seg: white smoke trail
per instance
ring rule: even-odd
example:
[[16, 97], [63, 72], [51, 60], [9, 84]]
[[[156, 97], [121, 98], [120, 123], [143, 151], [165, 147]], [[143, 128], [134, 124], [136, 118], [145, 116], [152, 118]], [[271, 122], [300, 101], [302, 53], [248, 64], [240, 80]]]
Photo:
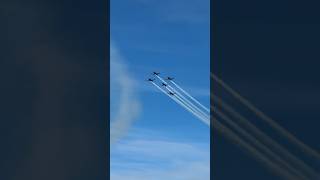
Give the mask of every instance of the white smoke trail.
[[[206, 118], [210, 118], [210, 116], [205, 113], [195, 105], [191, 102], [184, 96], [178, 91], [174, 88], [172, 87], [161, 78], [161, 77], [157, 75], [155, 76], [165, 84], [167, 84], [166, 88], [170, 91], [172, 91], [176, 93], [177, 93], [178, 96], [182, 98], [185, 103], [190, 105], [191, 106], [206, 117]], [[198, 103], [202, 106], [203, 106], [200, 102]]]
[[[111, 104], [118, 104], [117, 112], [115, 113], [114, 118], [111, 122], [110, 133], [110, 143], [112, 144], [118, 140], [126, 134], [133, 121], [138, 117], [140, 109], [140, 103], [136, 95], [134, 83], [133, 79], [129, 75], [126, 65], [123, 60], [123, 59], [115, 47], [111, 44], [110, 55], [110, 70], [111, 90], [110, 95], [112, 102]], [[119, 98], [113, 99], [112, 98], [116, 98], [115, 94], [116, 92], [119, 93]], [[119, 89], [113, 89], [117, 87]], [[114, 111], [110, 112], [114, 114]]]
[[270, 147], [271, 147], [277, 152], [281, 154], [281, 156], [289, 161], [299, 167], [299, 169], [303, 171], [309, 175], [314, 178], [319, 177], [319, 174], [315, 172], [312, 168], [301, 160], [291, 153], [289, 151], [266, 134], [260, 130], [254, 125], [246, 118], [239, 113], [229, 105], [226, 103], [220, 98], [214, 95], [212, 95], [212, 99], [227, 112], [231, 114], [233, 117], [237, 119], [239, 123], [240, 123], [248, 129], [253, 133], [255, 137], [259, 139]]
[[[272, 146], [267, 146], [262, 143], [261, 142], [259, 139], [252, 135], [232, 121], [229, 117], [219, 110], [215, 108], [214, 109], [213, 111], [222, 119], [234, 129], [238, 132], [243, 136], [253, 143], [254, 145], [258, 147], [265, 152], [265, 153], [273, 158], [281, 164], [287, 168], [292, 172], [299, 176], [303, 179], [308, 180], [309, 178], [299, 171], [301, 167], [300, 166], [296, 168], [281, 158], [282, 157], [278, 155], [274, 152], [271, 149]], [[286, 169], [281, 167], [279, 167], [284, 170]]]
[[171, 96], [160, 87], [156, 84], [154, 82], [150, 82], [162, 92], [172, 99], [177, 103], [184, 107], [184, 108], [190, 112], [200, 120], [205, 123], [205, 124], [210, 125], [209, 119], [206, 119], [204, 118], [200, 115], [195, 112], [184, 104], [178, 100], [174, 98]]
[[201, 107], [208, 112], [210, 112], [210, 110], [204, 106], [198, 101], [194, 98], [188, 93], [184, 90], [178, 85], [173, 81], [171, 81], [172, 83], [173, 84], [182, 92], [196, 103]]
[[211, 72], [211, 78], [212, 78], [217, 82], [233, 96], [237, 99], [249, 109], [255, 113], [260, 118], [265, 121], [280, 134], [287, 138], [290, 141], [298, 147], [303, 151], [308, 154], [314, 158], [320, 159], [320, 154], [316, 151], [310, 147], [308, 146], [298, 139], [292, 134], [283, 128], [279, 125], [272, 119], [265, 114], [260, 110], [234, 90], [228, 85], [215, 75]]
[[208, 119], [210, 118], [210, 116], [197, 107], [185, 97], [182, 95], [177, 91], [173, 88], [169, 86], [170, 87], [166, 87], [166, 89], [177, 94], [175, 97], [179, 98], [179, 100], [185, 103], [185, 104], [199, 113], [203, 116]]
[[153, 82], [152, 81], [153, 86], [154, 84], [158, 89], [169, 97], [182, 106], [187, 110], [197, 117], [198, 118], [207, 124], [209, 123], [209, 119], [207, 119], [203, 117], [195, 111], [191, 109], [182, 102], [175, 98], [171, 96], [160, 87]]
[[188, 105], [196, 111], [203, 115], [204, 117], [209, 119], [210, 117], [211, 116], [207, 114], [200, 109], [194, 104], [188, 100], [185, 96], [182, 95], [177, 91], [173, 88], [171, 88], [173, 92], [177, 93], [177, 96], [175, 97], [180, 98], [180, 100], [184, 102], [184, 103]]
[[[283, 177], [287, 179], [294, 180], [302, 179], [304, 180], [308, 180], [308, 177], [307, 177], [289, 164], [280, 157], [266, 146], [260, 142], [253, 136], [251, 135], [236, 124], [229, 118], [223, 114], [219, 110], [217, 114], [225, 120], [227, 119], [227, 123], [230, 125], [248, 139], [261, 149], [265, 151], [268, 155], [277, 160], [281, 165], [274, 163], [269, 157], [264, 154], [260, 152], [254, 147], [246, 142], [237, 135], [230, 131], [224, 127], [220, 127], [220, 133], [222, 128], [223, 128], [226, 136], [228, 136], [239, 144], [254, 155], [257, 159], [263, 162], [263, 164], [267, 166], [274, 171]], [[169, 95], [160, 87], [154, 83], [153, 83], [157, 88], [174, 100], [185, 108], [192, 113], [201, 120], [205, 120], [206, 124], [210, 126], [210, 120], [201, 118], [199, 113], [199, 109], [194, 108], [194, 106], [190, 106], [191, 102], [184, 100], [184, 96], [178, 93], [177, 92], [178, 96], [173, 97]], [[167, 90], [175, 92], [175, 88], [171, 87], [167, 88], [166, 86]], [[156, 76], [161, 80], [161, 77]], [[214, 128], [218, 128], [214, 125], [213, 126]], [[296, 173], [294, 175], [290, 173]], [[183, 90], [180, 90], [186, 92], [180, 87]], [[201, 103], [200, 105], [204, 106]], [[285, 166], [286, 168], [282, 167]]]
[[200, 112], [195, 109], [186, 102], [179, 96], [174, 96], [174, 98], [176, 98], [181, 102], [187, 106], [192, 110], [198, 114], [202, 117], [206, 119], [207, 119], [208, 122], [209, 120], [209, 116], [207, 115], [203, 115], [203, 112]]
[[243, 148], [250, 153], [250, 154], [255, 156], [257, 160], [258, 160], [264, 165], [269, 168], [280, 176], [288, 180], [299, 180], [298, 178], [294, 176], [290, 173], [286, 171], [281, 170], [276, 163], [273, 162], [266, 157], [249, 144], [243, 140], [235, 133], [229, 128], [225, 126], [214, 118], [212, 118], [214, 123], [213, 124], [213, 128], [214, 128], [220, 133], [225, 136], [229, 139], [234, 143], [238, 145]]

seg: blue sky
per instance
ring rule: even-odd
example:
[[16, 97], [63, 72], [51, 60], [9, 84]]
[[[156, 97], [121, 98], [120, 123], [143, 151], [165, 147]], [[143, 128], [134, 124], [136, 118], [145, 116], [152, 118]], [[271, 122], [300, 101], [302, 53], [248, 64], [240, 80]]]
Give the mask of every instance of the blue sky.
[[[176, 78], [176, 82], [206, 106], [209, 107], [210, 82], [209, 77], [210, 70], [209, 47], [209, 0], [119, 0], [111, 0], [111, 116], [111, 133], [115, 132], [117, 138], [115, 142], [111, 144], [111, 180], [118, 180], [127, 179], [131, 180], [140, 179], [167, 179], [171, 180], [190, 179], [209, 179], [209, 163], [210, 155], [209, 142], [210, 136], [209, 127], [198, 120], [194, 116], [163, 94], [159, 93], [152, 85], [145, 81], [152, 71], [160, 71], [163, 76], [172, 76]], [[129, 123], [114, 123], [119, 119], [124, 119]], [[121, 134], [117, 131], [120, 127]]]

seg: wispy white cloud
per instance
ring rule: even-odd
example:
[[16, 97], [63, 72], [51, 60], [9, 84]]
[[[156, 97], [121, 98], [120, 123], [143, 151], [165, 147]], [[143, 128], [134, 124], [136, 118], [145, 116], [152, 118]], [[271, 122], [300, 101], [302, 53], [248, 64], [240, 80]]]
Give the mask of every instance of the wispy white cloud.
[[[122, 141], [116, 144], [114, 149], [111, 152], [111, 180], [160, 180], [164, 179], [173, 180], [205, 180], [210, 178], [210, 163], [209, 143], [187, 142], [183, 142], [170, 138], [172, 140], [156, 137], [155, 133], [151, 133], [152, 137], [148, 137], [147, 134], [140, 133], [140, 135], [135, 134], [133, 137]], [[149, 131], [144, 132], [149, 134]]]
[[111, 112], [112, 116], [110, 134], [110, 140], [112, 144], [119, 139], [124, 136], [133, 122], [138, 116], [141, 109], [141, 104], [137, 96], [136, 87], [134, 81], [131, 76], [127, 66], [123, 58], [120, 54], [118, 50], [114, 46], [114, 44], [111, 44], [110, 55], [110, 63], [111, 69], [110, 67], [111, 81], [111, 104], [117, 104], [117, 108], [113, 109], [114, 111]]
[[[157, 140], [155, 139], [151, 140], [137, 139], [135, 140], [131, 140], [127, 142], [123, 142], [118, 146], [114, 149], [118, 153], [122, 153], [139, 155], [151, 158], [157, 158], [166, 159], [173, 156], [179, 158], [192, 160], [194, 157], [188, 155], [191, 154], [197, 154], [196, 158], [201, 158], [198, 156], [203, 155], [205, 155], [201, 153], [204, 153], [199, 149], [197, 149], [194, 145], [172, 141]], [[183, 153], [180, 152], [182, 151]]]
[[210, 178], [210, 170], [209, 163], [199, 162], [185, 162], [180, 164], [179, 164], [174, 168], [166, 170], [159, 170], [148, 167], [143, 167], [146, 168], [142, 171], [136, 171], [132, 170], [124, 172], [119, 171], [118, 173], [112, 173], [111, 171], [111, 180], [162, 180], [164, 179], [169, 180], [209, 180]]

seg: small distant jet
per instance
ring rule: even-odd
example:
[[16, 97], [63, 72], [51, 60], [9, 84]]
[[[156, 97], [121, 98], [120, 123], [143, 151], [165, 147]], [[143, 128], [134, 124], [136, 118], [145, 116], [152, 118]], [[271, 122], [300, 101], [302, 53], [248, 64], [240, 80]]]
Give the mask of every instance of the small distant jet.
[[169, 95], [174, 96], [175, 94], [176, 93], [170, 92], [168, 92]]
[[166, 87], [168, 85], [165, 83], [161, 83], [163, 84], [161, 85]]
[[157, 72], [153, 72], [153, 75], [159, 75], [161, 73]]
[[167, 77], [166, 80], [172, 80], [175, 79], [171, 77]]
[[147, 81], [153, 82], [155, 79], [148, 78]]

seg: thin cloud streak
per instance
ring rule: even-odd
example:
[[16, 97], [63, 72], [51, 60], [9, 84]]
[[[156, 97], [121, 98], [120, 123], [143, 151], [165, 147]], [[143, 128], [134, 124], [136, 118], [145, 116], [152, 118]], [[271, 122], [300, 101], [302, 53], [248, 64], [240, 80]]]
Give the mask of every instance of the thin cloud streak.
[[[170, 140], [165, 140], [154, 136], [146, 138], [139, 137], [129, 140], [123, 140], [115, 145], [114, 151], [110, 152], [113, 154], [111, 161], [111, 180], [124, 180], [128, 179], [133, 180], [158, 180], [162, 179], [179, 180], [186, 180], [209, 179], [210, 175], [210, 156], [207, 145], [192, 142], [184, 143], [172, 139]], [[146, 135], [140, 135], [144, 137]]]
[[[118, 105], [114, 118], [111, 120], [110, 137], [110, 143], [112, 144], [124, 136], [127, 132], [132, 124], [134, 120], [136, 120], [141, 110], [141, 104], [138, 99], [135, 86], [134, 81], [129, 74], [128, 69], [122, 57], [116, 48], [111, 43], [111, 51], [110, 62], [111, 70], [110, 68], [111, 76], [111, 88], [113, 88], [113, 91], [111, 91], [111, 97], [115, 98], [113, 103], [117, 103]], [[120, 93], [117, 99], [116, 97], [116, 93]]]

